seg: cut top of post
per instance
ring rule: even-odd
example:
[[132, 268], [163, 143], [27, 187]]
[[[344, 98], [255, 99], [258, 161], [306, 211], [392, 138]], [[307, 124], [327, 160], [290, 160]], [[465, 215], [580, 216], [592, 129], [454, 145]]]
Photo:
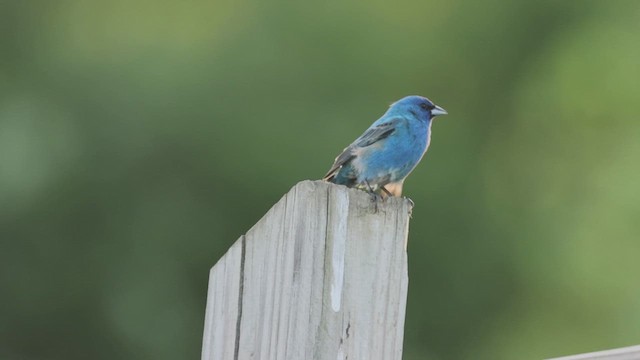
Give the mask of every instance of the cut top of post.
[[410, 201], [402, 198], [375, 199], [365, 192], [319, 181], [303, 181], [290, 190], [264, 217], [233, 245], [227, 253], [211, 270], [207, 303], [202, 359], [369, 359], [400, 360], [402, 356], [403, 330], [408, 282], [406, 245], [411, 207]]

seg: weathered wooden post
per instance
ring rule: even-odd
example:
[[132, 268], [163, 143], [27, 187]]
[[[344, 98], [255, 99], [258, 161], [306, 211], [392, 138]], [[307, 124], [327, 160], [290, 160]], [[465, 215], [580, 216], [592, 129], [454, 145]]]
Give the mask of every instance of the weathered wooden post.
[[622, 348], [612, 349], [608, 350], [567, 356], [550, 359], [547, 360], [640, 360], [640, 345], [635, 345], [637, 346], [633, 346]]
[[403, 331], [408, 283], [406, 246], [411, 205], [406, 199], [392, 198], [374, 204], [370, 196], [364, 192], [318, 181], [303, 181], [290, 190], [258, 223], [236, 242], [211, 270], [205, 320], [202, 359], [210, 360], [229, 359], [334, 359], [400, 360], [402, 356]]

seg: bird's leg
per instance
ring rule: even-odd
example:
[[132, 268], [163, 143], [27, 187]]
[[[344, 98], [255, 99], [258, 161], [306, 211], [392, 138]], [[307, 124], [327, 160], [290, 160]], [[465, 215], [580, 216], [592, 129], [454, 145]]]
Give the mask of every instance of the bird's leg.
[[383, 186], [381, 186], [381, 190], [385, 192], [388, 197], [392, 197], [393, 195]]
[[376, 193], [371, 186], [367, 180], [364, 181], [368, 189], [368, 192], [371, 194], [372, 198], [373, 203], [374, 201], [375, 207], [375, 211], [377, 214], [378, 210], [378, 197], [382, 197]]
[[375, 193], [373, 189], [367, 180], [364, 181], [369, 191], [369, 193], [373, 194]]

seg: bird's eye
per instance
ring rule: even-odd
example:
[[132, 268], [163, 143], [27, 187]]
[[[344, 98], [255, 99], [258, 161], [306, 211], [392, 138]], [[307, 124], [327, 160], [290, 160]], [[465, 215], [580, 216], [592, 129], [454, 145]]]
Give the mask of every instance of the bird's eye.
[[420, 104], [421, 108], [422, 108], [426, 110], [431, 110], [435, 108], [433, 105], [430, 105], [426, 103], [422, 103]]

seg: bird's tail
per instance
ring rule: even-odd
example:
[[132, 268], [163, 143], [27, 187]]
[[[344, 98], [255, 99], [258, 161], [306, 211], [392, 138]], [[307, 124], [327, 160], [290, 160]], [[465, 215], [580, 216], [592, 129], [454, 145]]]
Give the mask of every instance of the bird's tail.
[[322, 179], [322, 180], [330, 182], [335, 183], [335, 180], [337, 171], [333, 171], [326, 174]]

